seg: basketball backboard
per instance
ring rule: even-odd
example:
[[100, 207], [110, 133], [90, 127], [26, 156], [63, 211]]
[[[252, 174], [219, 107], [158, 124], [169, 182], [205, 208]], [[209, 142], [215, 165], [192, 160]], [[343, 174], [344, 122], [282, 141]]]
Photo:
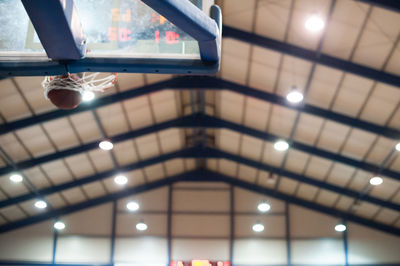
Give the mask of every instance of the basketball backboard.
[[[212, 12], [213, 0], [161, 0], [156, 1], [124, 0], [59, 0], [64, 9], [64, 13], [67, 18], [67, 22], [72, 29], [77, 20], [80, 24], [83, 32], [81, 48], [83, 55], [73, 60], [67, 56], [62, 57], [69, 52], [54, 46], [52, 36], [58, 34], [43, 28], [52, 23], [52, 15], [44, 12], [46, 20], [44, 24], [42, 10], [34, 4], [30, 4], [25, 1], [0, 0], [0, 75], [48, 75], [61, 74], [66, 69], [70, 72], [82, 72], [86, 71], [101, 72], [172, 73], [188, 74], [208, 74], [215, 73], [219, 68], [219, 54], [217, 60], [205, 60], [204, 54], [199, 47], [199, 38], [195, 39], [193, 35], [188, 28], [191, 24], [182, 22], [179, 12], [188, 12], [187, 16], [191, 19], [193, 7], [197, 7], [195, 13], [207, 14], [207, 20]], [[158, 11], [172, 8], [168, 4], [178, 8], [175, 14], [167, 14], [173, 21], [177, 17], [177, 23], [173, 24], [164, 16], [147, 5], [153, 5]], [[216, 26], [218, 30], [217, 46], [220, 50], [220, 17], [217, 13], [215, 20], [210, 19]], [[179, 22], [184, 28], [176, 26]], [[68, 17], [69, 9], [72, 14]], [[74, 6], [68, 8], [69, 3]], [[184, 8], [189, 7], [189, 12]]]

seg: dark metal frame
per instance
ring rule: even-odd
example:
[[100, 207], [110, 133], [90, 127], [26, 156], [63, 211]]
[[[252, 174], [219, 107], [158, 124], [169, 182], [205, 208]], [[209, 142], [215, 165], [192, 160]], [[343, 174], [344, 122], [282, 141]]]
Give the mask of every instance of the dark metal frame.
[[[195, 114], [157, 124], [141, 129], [123, 133], [110, 138], [113, 143], [117, 143], [126, 140], [153, 133], [170, 128], [199, 128], [228, 129], [242, 134], [247, 135], [266, 141], [273, 142], [281, 138], [280, 137], [269, 133], [264, 132], [228, 121], [207, 115], [201, 114]], [[295, 141], [291, 141], [291, 148], [313, 155], [330, 160], [375, 173], [379, 173], [396, 180], [400, 180], [400, 173], [371, 163], [358, 161], [349, 157], [315, 147]], [[98, 148], [98, 142], [96, 141], [80, 146], [71, 148], [58, 152], [33, 159], [20, 162], [16, 164], [17, 168], [21, 170], [51, 161]], [[3, 175], [13, 171], [12, 167], [7, 166], [0, 168], [0, 174]]]
[[276, 191], [272, 189], [263, 187], [218, 173], [204, 170], [197, 170], [173, 176], [135, 187], [111, 194], [105, 195], [100, 197], [76, 204], [23, 219], [0, 226], [0, 233], [6, 232], [54, 218], [69, 214], [78, 211], [110, 202], [132, 195], [148, 191], [178, 182], [184, 181], [197, 182], [222, 182], [254, 192], [262, 194], [319, 212], [332, 216], [340, 218], [344, 220], [353, 222], [394, 235], [400, 236], [400, 229], [363, 218], [359, 216], [343, 211], [335, 209], [331, 209], [319, 204], [301, 199]]
[[0, 125], [0, 135], [8, 133], [12, 131], [20, 129], [71, 115], [91, 110], [122, 101], [135, 98], [166, 89], [179, 90], [199, 89], [210, 90], [229, 90], [247, 96], [295, 110], [340, 123], [345, 125], [376, 134], [395, 140], [400, 139], [400, 131], [398, 130], [382, 126], [341, 114], [308, 104], [298, 105], [293, 105], [288, 103], [285, 98], [272, 93], [267, 92], [233, 82], [213, 77], [180, 77], [136, 88], [97, 99], [94, 103], [84, 104], [75, 109], [66, 111], [62, 110], [51, 111], [31, 117], [18, 120]]

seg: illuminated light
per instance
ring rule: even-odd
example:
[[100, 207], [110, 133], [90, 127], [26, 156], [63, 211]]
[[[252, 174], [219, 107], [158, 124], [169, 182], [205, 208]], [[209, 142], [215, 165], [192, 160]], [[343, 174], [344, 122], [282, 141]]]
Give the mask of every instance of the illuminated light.
[[218, 261], [217, 264], [217, 266], [224, 266], [223, 263], [224, 262]]
[[252, 230], [255, 232], [260, 232], [264, 231], [264, 227], [261, 223], [257, 223], [252, 226]]
[[285, 151], [289, 148], [289, 144], [285, 141], [284, 140], [280, 140], [276, 142], [275, 142], [274, 146], [275, 150], [280, 151]]
[[335, 231], [339, 232], [343, 232], [346, 231], [347, 228], [346, 225], [342, 224], [337, 224], [335, 227]]
[[400, 142], [396, 144], [395, 149], [398, 151], [400, 151]]
[[136, 224], [136, 229], [140, 231], [144, 231], [147, 230], [148, 227], [147, 224], [144, 223], [144, 222], [140, 222]]
[[99, 146], [102, 150], [106, 150], [107, 151], [113, 149], [113, 145], [110, 141], [106, 140], [103, 140], [105, 141], [101, 141], [99, 144]]
[[191, 266], [212, 266], [212, 265], [209, 260], [192, 260], [191, 262]]
[[294, 89], [288, 93], [286, 97], [286, 98], [290, 103], [294, 103], [295, 104], [300, 102], [303, 101], [304, 96], [303, 95], [301, 92], [295, 89]]
[[34, 206], [39, 209], [43, 209], [47, 207], [47, 203], [46, 202], [42, 200], [39, 200], [35, 202]]
[[57, 230], [62, 230], [66, 227], [64, 223], [60, 221], [58, 221], [54, 223], [54, 228]]
[[309, 17], [308, 18], [305, 23], [305, 27], [308, 31], [313, 32], [318, 32], [322, 30], [324, 28], [325, 24], [325, 23], [321, 16], [317, 15], [314, 14]]
[[129, 211], [137, 211], [140, 207], [138, 203], [134, 201], [130, 201], [132, 202], [128, 202], [126, 206]]
[[22, 175], [18, 174], [12, 174], [9, 178], [12, 182], [17, 183], [19, 183], [23, 181], [23, 179]]
[[257, 207], [257, 208], [259, 211], [264, 213], [269, 211], [271, 207], [268, 203], [264, 201], [264, 202], [259, 203]]
[[91, 91], [84, 91], [82, 94], [82, 101], [87, 102], [88, 102], [92, 101], [95, 97], [95, 93]]
[[381, 177], [377, 176], [373, 177], [372, 177], [369, 182], [371, 185], [377, 186], [382, 184], [383, 183], [383, 179]]
[[119, 185], [125, 185], [128, 181], [127, 177], [123, 175], [118, 175], [114, 178], [114, 182]]

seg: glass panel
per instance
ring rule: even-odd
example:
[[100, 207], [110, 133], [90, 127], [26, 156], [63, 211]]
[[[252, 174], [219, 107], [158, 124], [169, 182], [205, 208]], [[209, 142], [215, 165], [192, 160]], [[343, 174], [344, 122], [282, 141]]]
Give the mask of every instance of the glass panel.
[[21, 2], [22, 1], [6, 0], [0, 0], [0, 59], [19, 59], [22, 57], [34, 56], [37, 60], [37, 55], [47, 59], [43, 48], [35, 31]]
[[[87, 57], [165, 58], [182, 59], [180, 58], [199, 59], [199, 50], [197, 41], [171, 23], [139, 0], [74, 0], [88, 42], [87, 47]], [[48, 60], [44, 50], [24, 8], [21, 1], [9, 0], [0, 0], [0, 60]], [[198, 7], [202, 8], [203, 0], [189, 0]]]
[[[171, 23], [163, 17], [139, 0], [75, 0], [75, 2], [88, 43], [88, 57], [139, 57], [144, 58], [148, 57], [155, 58], [199, 58], [199, 50], [197, 41]], [[190, 0], [196, 5], [201, 8], [202, 0]]]

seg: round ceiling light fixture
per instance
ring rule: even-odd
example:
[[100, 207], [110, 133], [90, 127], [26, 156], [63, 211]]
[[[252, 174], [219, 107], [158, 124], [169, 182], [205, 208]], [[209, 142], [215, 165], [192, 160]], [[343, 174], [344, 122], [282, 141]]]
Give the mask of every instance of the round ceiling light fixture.
[[286, 141], [282, 140], [278, 140], [278, 141], [274, 143], [274, 146], [275, 150], [280, 151], [286, 151], [289, 147], [289, 145]]
[[269, 211], [271, 207], [270, 204], [269, 204], [265, 201], [263, 201], [259, 203], [257, 207], [257, 208], [260, 212], [264, 213]]
[[309, 16], [306, 21], [305, 24], [305, 28], [309, 31], [313, 33], [320, 32], [325, 26], [325, 22], [321, 16], [316, 14], [312, 14], [314, 15]]
[[372, 177], [369, 181], [370, 184], [376, 186], [381, 185], [383, 183], [383, 179], [382, 178], [378, 176], [373, 176], [375, 177]]
[[113, 145], [112, 142], [111, 142], [107, 140], [104, 140], [99, 143], [99, 147], [103, 150], [107, 150], [106, 151], [113, 149]]

